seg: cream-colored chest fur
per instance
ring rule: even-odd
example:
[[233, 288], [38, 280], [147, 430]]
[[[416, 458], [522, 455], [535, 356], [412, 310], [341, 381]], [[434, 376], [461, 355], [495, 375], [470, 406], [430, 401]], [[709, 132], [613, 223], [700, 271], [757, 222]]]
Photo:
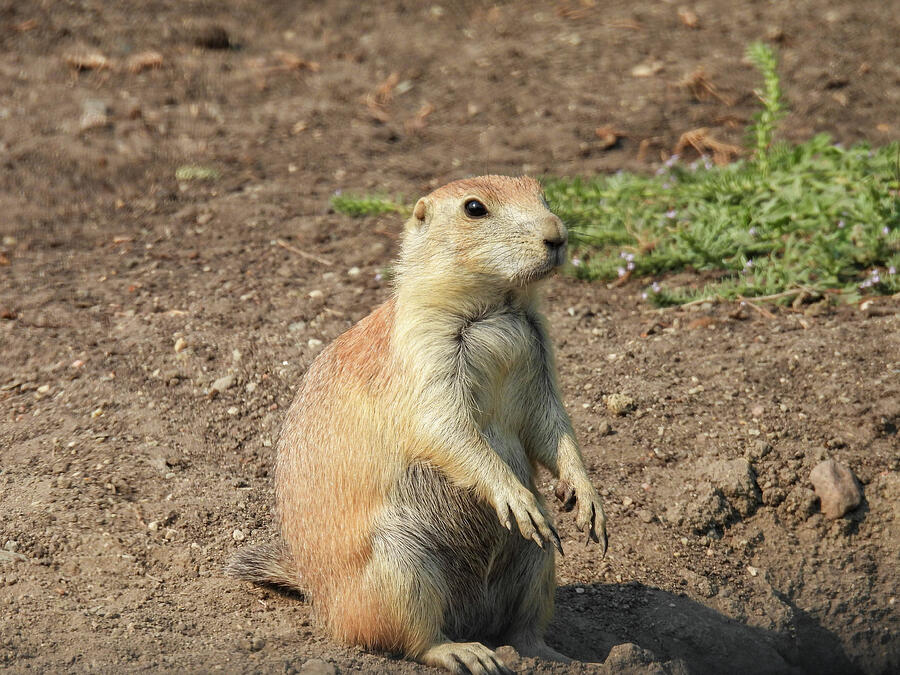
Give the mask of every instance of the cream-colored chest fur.
[[458, 337], [459, 350], [458, 354], [463, 386], [469, 389], [468, 396], [474, 421], [482, 433], [489, 438], [493, 446], [519, 475], [527, 469], [527, 462], [521, 441], [523, 431], [533, 410], [535, 379], [542, 369], [543, 352], [535, 325], [524, 309], [511, 305], [501, 305], [463, 324]]

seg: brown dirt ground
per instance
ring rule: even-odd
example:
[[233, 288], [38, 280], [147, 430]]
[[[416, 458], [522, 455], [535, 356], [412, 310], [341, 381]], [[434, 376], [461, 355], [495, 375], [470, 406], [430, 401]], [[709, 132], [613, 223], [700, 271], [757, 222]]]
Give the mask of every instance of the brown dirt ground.
[[[315, 657], [346, 671], [426, 672], [418, 665], [333, 644], [316, 628], [303, 601], [229, 580], [219, 570], [236, 547], [270, 536], [273, 444], [297, 382], [319, 349], [390, 293], [376, 275], [392, 258], [400, 225], [394, 217], [353, 220], [329, 210], [335, 189], [376, 190], [411, 198], [451, 179], [477, 173], [588, 174], [619, 169], [652, 170], [687, 130], [707, 126], [718, 140], [737, 142], [754, 109], [755, 72], [741, 59], [746, 44], [760, 38], [778, 43], [790, 114], [783, 133], [794, 140], [827, 130], [840, 142], [888, 143], [900, 133], [900, 17], [880, 0], [729, 3], [721, 0], [685, 3], [699, 21], [692, 29], [670, 2], [423, 3], [355, 3], [2, 0], [0, 18], [0, 459], [0, 670], [294, 672]], [[896, 672], [900, 667], [900, 623], [897, 604], [900, 537], [900, 323], [897, 299], [815, 315], [716, 306], [654, 312], [641, 302], [637, 285], [613, 289], [556, 278], [549, 284], [547, 308], [557, 343], [564, 392], [593, 477], [605, 496], [612, 540], [605, 561], [579, 543], [569, 515], [557, 515], [568, 553], [558, 564], [557, 614], [548, 640], [579, 661], [566, 667], [523, 660], [517, 667], [538, 672]], [[684, 508], [718, 499], [699, 476], [713, 461], [747, 456], [762, 494], [743, 515], [712, 515], [709, 530]], [[809, 498], [809, 471], [824, 456], [847, 463], [864, 487], [865, 503], [845, 518], [828, 522]], [[609, 417], [600, 397], [611, 392], [633, 396], [637, 408], [623, 417]], [[187, 163], [216, 168], [216, 180], [178, 182], [174, 171]], [[148, 49], [161, 54], [159, 66], [133, 72], [129, 58]], [[395, 72], [393, 95], [381, 108], [363, 103]], [[715, 90], [691, 90], [682, 83], [700, 67]], [[215, 398], [207, 394], [213, 381], [232, 373], [236, 384]], [[96, 51], [108, 60], [103, 69], [72, 66]], [[278, 238], [331, 262], [326, 265], [277, 245]], [[594, 131], [606, 125], [619, 132], [610, 149]], [[215, 49], [214, 23], [225, 29], [230, 48]]]

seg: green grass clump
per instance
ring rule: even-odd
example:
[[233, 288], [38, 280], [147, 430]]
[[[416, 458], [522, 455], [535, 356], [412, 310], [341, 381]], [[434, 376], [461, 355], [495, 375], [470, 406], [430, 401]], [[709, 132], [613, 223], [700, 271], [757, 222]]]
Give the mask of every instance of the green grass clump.
[[364, 196], [352, 194], [335, 194], [331, 199], [332, 207], [337, 211], [355, 217], [379, 215], [394, 212], [404, 214], [409, 212], [409, 207], [392, 198], [377, 196]]
[[873, 151], [864, 145], [846, 149], [832, 144], [824, 134], [794, 148], [780, 147], [770, 154], [766, 172], [751, 160], [719, 168], [674, 163], [658, 176], [620, 175], [590, 179], [551, 179], [545, 185], [547, 198], [558, 215], [570, 226], [573, 254], [572, 272], [580, 278], [610, 280], [622, 276], [653, 276], [688, 268], [715, 271], [717, 279], [701, 290], [663, 289], [656, 283], [647, 296], [658, 304], [679, 304], [701, 298], [735, 299], [805, 290], [812, 294], [837, 291], [854, 301], [862, 289], [884, 294], [900, 292], [900, 211], [894, 167], [899, 149], [896, 144]]
[[658, 305], [680, 304], [705, 298], [726, 300], [777, 295], [779, 300], [791, 301], [791, 291], [813, 295], [828, 293], [847, 301], [857, 300], [861, 292], [890, 293], [900, 292], [900, 174], [897, 143], [874, 150], [864, 144], [847, 149], [833, 143], [823, 134], [795, 147], [773, 141], [775, 125], [783, 113], [773, 51], [757, 43], [747, 53], [762, 72], [766, 90], [759, 95], [764, 107], [750, 129], [753, 158], [717, 168], [705, 159], [686, 166], [673, 157], [653, 177], [623, 173], [607, 177], [550, 179], [545, 186], [547, 198], [558, 215], [570, 226], [574, 275], [586, 279], [614, 279], [627, 275], [648, 277], [685, 269], [711, 271], [714, 280], [701, 289], [671, 288], [655, 281], [646, 289], [647, 298]]
[[187, 182], [188, 181], [212, 181], [217, 180], [220, 176], [219, 171], [212, 167], [196, 165], [183, 165], [176, 168], [175, 175], [176, 180]]

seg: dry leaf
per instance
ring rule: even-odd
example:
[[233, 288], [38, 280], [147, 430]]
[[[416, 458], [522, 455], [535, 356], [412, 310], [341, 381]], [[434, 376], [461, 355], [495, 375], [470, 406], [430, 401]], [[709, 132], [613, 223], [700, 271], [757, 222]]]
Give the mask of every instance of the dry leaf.
[[696, 100], [701, 102], [713, 98], [730, 107], [734, 105], [734, 100], [721, 93], [713, 83], [708, 79], [704, 70], [702, 67], [698, 67], [694, 72], [679, 83], [686, 88]]
[[682, 7], [677, 10], [678, 17], [686, 27], [693, 29], [698, 29], [700, 25], [700, 21], [698, 15], [690, 9], [686, 7]]
[[404, 128], [407, 134], [414, 134], [420, 132], [425, 126], [425, 120], [435, 109], [434, 105], [426, 101], [421, 107], [414, 117], [408, 120], [404, 124]]
[[598, 147], [603, 150], [609, 149], [615, 145], [620, 137], [625, 135], [621, 132], [608, 125], [595, 128], [595, 134], [598, 139]]
[[136, 74], [149, 69], [157, 69], [161, 67], [163, 63], [163, 56], [158, 52], [150, 50], [138, 53], [131, 56], [127, 62], [127, 68], [130, 73]]
[[112, 62], [99, 52], [94, 51], [92, 52], [82, 52], [65, 56], [64, 59], [68, 65], [78, 71], [97, 70], [104, 70], [112, 68]]
[[720, 166], [730, 163], [734, 159], [742, 154], [743, 150], [738, 146], [720, 142], [711, 135], [706, 127], [689, 131], [682, 134], [672, 153], [680, 154], [690, 146], [701, 155], [712, 153], [713, 161]]
[[318, 72], [320, 68], [320, 63], [313, 61], [309, 61], [289, 52], [279, 50], [272, 53], [281, 63], [283, 68], [291, 70], [308, 70], [312, 72]]
[[368, 93], [364, 98], [364, 102], [370, 114], [375, 118], [382, 122], [388, 121], [391, 118], [385, 108], [390, 103], [393, 98], [393, 93], [400, 80], [398, 72], [392, 72], [382, 83], [378, 85], [374, 91]]

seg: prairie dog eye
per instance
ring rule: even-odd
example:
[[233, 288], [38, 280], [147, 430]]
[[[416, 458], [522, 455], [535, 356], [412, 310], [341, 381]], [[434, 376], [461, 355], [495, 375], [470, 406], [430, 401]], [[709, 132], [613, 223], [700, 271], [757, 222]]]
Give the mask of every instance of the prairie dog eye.
[[485, 205], [481, 202], [475, 199], [468, 199], [464, 205], [464, 210], [467, 216], [474, 218], [482, 218], [489, 214]]

